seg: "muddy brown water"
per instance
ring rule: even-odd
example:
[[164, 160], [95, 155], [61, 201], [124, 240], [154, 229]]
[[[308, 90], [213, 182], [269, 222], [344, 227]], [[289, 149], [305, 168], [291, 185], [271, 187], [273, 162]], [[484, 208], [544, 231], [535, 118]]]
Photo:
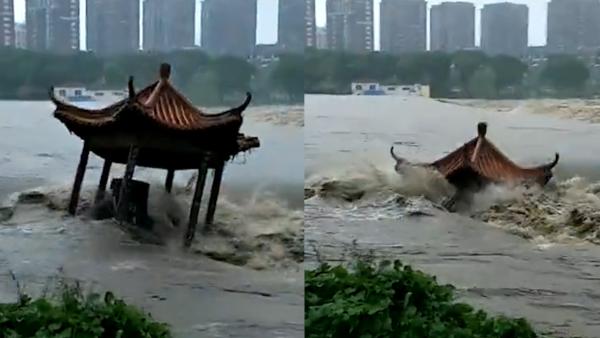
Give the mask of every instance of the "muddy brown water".
[[[144, 244], [134, 240], [111, 221], [92, 221], [83, 213], [74, 218], [66, 216], [65, 207], [81, 148], [81, 141], [50, 116], [53, 108], [50, 102], [0, 102], [0, 206], [5, 206], [0, 211], [0, 301], [13, 301], [17, 294], [11, 271], [27, 291], [36, 296], [59, 278], [80, 282], [86, 290], [109, 290], [152, 313], [155, 318], [171, 325], [177, 337], [303, 337], [303, 274], [301, 262], [296, 251], [302, 251], [303, 161], [303, 135], [297, 107], [255, 107], [248, 110], [243, 132], [261, 137], [261, 148], [237, 159], [226, 167], [221, 198], [217, 212], [216, 229], [209, 233], [199, 232], [191, 250], [181, 249], [181, 229], [166, 228], [165, 245]], [[136, 177], [151, 183], [155, 188], [150, 195], [149, 212], [160, 220], [170, 213], [186, 219], [192, 193], [183, 190], [192, 172], [177, 173], [173, 197], [158, 192], [164, 181], [165, 172], [138, 168]], [[91, 155], [82, 193], [82, 205], [89, 204], [102, 167], [101, 160]], [[112, 175], [122, 175], [123, 167], [115, 166]]]
[[[526, 110], [499, 112], [493, 109], [463, 107], [422, 98], [327, 96], [312, 95], [305, 99], [305, 144], [306, 164], [305, 189], [324, 192], [305, 200], [305, 243], [306, 267], [314, 266], [318, 261], [347, 262], [358, 255], [382, 259], [399, 259], [429, 273], [435, 274], [441, 282], [455, 285], [462, 300], [493, 313], [529, 318], [539, 330], [561, 337], [600, 337], [600, 247], [583, 239], [534, 233], [528, 238], [516, 235], [510, 225], [499, 226], [478, 221], [466, 215], [451, 214], [439, 209], [432, 199], [445, 191], [436, 178], [423, 174], [402, 177], [393, 172], [394, 163], [389, 154], [389, 146], [395, 143], [396, 152], [415, 162], [434, 160], [475, 136], [477, 122], [488, 121], [488, 138], [520, 165], [535, 165], [551, 160], [554, 152], [559, 152], [561, 157], [553, 184], [561, 184], [575, 176], [586, 178], [592, 185], [600, 176], [600, 126], [584, 121], [573, 121], [542, 114], [529, 114]], [[592, 206], [597, 207], [598, 195], [585, 193]]]

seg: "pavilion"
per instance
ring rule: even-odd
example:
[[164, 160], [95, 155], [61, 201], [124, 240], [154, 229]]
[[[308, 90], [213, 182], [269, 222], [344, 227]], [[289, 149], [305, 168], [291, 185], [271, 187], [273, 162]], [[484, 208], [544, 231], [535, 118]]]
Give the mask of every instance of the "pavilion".
[[[477, 189], [489, 183], [509, 184], [534, 183], [544, 187], [553, 176], [552, 169], [558, 164], [559, 154], [555, 153], [555, 159], [550, 163], [530, 168], [524, 168], [514, 163], [491, 142], [486, 138], [487, 124], [482, 122], [477, 125], [478, 135], [457, 149], [445, 156], [431, 163], [424, 164], [424, 166], [431, 167], [438, 171], [453, 185], [460, 190], [465, 189]], [[392, 146], [391, 151], [392, 157], [398, 162], [405, 162], [405, 160], [395, 154]]]
[[206, 216], [207, 225], [213, 222], [225, 163], [238, 154], [260, 146], [259, 139], [239, 133], [243, 122], [242, 114], [252, 100], [249, 92], [242, 105], [217, 114], [208, 114], [196, 107], [169, 82], [171, 69], [170, 64], [161, 64], [159, 80], [138, 91], [134, 89], [133, 76], [128, 81], [128, 97], [102, 109], [86, 109], [61, 101], [55, 97], [54, 90], [50, 89], [50, 97], [56, 108], [54, 116], [66, 126], [68, 130], [83, 140], [83, 147], [73, 186], [68, 210], [72, 216], [76, 213], [80, 192], [90, 151], [105, 160], [95, 200], [100, 201], [104, 196], [112, 163], [126, 164], [126, 168], [116, 203], [116, 218], [120, 221], [125, 220], [128, 210], [131, 184], [136, 166], [163, 169], [167, 171], [165, 187], [167, 192], [171, 192], [174, 177], [176, 170], [198, 170], [198, 175], [185, 238], [185, 245], [189, 246], [193, 240], [208, 170], [213, 168], [214, 174]]

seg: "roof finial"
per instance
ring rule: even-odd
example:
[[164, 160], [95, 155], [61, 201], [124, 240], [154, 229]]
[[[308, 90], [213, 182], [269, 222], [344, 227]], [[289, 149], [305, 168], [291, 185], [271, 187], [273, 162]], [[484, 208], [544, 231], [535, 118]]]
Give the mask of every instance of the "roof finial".
[[478, 136], [480, 137], [484, 137], [486, 136], [487, 128], [487, 123], [485, 122], [481, 122], [477, 124]]
[[170, 76], [171, 72], [171, 65], [167, 63], [162, 63], [160, 67], [160, 78], [163, 80], [168, 80]]
[[130, 99], [134, 98], [135, 96], [135, 90], [133, 82], [134, 82], [134, 77], [132, 76], [130, 76], [128, 82], [128, 94]]

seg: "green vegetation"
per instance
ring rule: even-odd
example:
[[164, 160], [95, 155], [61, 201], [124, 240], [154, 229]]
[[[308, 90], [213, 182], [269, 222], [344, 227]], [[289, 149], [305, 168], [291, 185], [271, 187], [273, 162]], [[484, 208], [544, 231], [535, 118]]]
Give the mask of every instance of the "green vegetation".
[[275, 88], [288, 95], [293, 102], [300, 102], [303, 100], [304, 92], [304, 62], [303, 55], [286, 54], [280, 56], [280, 61], [271, 74], [271, 82]]
[[79, 287], [65, 287], [59, 299], [51, 299], [41, 298], [33, 301], [29, 296], [21, 295], [17, 303], [11, 304], [0, 304], [0, 338], [36, 337], [43, 338], [114, 338], [118, 337], [137, 338], [166, 338], [171, 337], [168, 327], [164, 324], [158, 323], [136, 308], [116, 298], [109, 291], [102, 299], [97, 293], [84, 297]]
[[549, 58], [546, 66], [541, 73], [541, 80], [557, 89], [566, 90], [582, 90], [586, 82], [590, 76], [590, 72], [585, 65], [574, 57], [565, 55], [557, 55]]
[[439, 52], [412, 53], [397, 56], [383, 53], [354, 54], [325, 50], [307, 49], [304, 54], [281, 54], [276, 61], [249, 61], [233, 57], [212, 57], [198, 50], [177, 51], [168, 53], [152, 53], [144, 52], [101, 59], [92, 53], [83, 52], [69, 55], [58, 55], [11, 49], [0, 49], [0, 66], [4, 70], [0, 84], [0, 99], [46, 99], [49, 86], [80, 86], [99, 89], [125, 88], [129, 75], [134, 75], [137, 88], [156, 80], [158, 65], [164, 61], [173, 65], [172, 82], [198, 105], [236, 105], [248, 90], [252, 91], [256, 103], [302, 103], [304, 93], [349, 94], [352, 81], [370, 80], [386, 84], [429, 84], [433, 98], [484, 98], [489, 99], [547, 97], [589, 97], [600, 93], [600, 72], [595, 70], [600, 58], [585, 60], [570, 55], [553, 55], [542, 61], [532, 61], [528, 64], [516, 58], [504, 55], [491, 57], [479, 51], [462, 51], [450, 54]]
[[503, 55], [491, 57], [479, 51], [461, 51], [450, 54], [439, 52], [426, 52], [400, 55], [396, 56], [378, 52], [366, 54], [352, 54], [334, 51], [310, 49], [305, 52], [305, 89], [306, 93], [349, 94], [351, 82], [364, 80], [375, 81], [385, 84], [411, 84], [418, 83], [430, 85], [432, 97], [479, 98], [493, 99], [512, 98], [524, 98], [542, 96], [589, 96], [600, 92], [600, 87], [592, 81], [589, 67], [593, 66], [595, 61], [591, 60], [589, 65], [575, 56], [563, 55], [550, 56], [546, 61], [538, 61], [527, 64], [517, 58]]
[[511, 319], [503, 317], [491, 317], [482, 311], [475, 311], [470, 305], [454, 302], [453, 287], [448, 285], [439, 285], [434, 278], [396, 262], [384, 262], [377, 266], [365, 263], [357, 263], [351, 272], [341, 266], [335, 267], [323, 265], [315, 270], [305, 272], [305, 320], [306, 336], [315, 338], [356, 337], [382, 337], [413, 338], [417, 337], [440, 338], [530, 338], [538, 336], [524, 319]]
[[3, 71], [0, 87], [0, 99], [46, 99], [49, 86], [80, 86], [96, 89], [108, 89], [125, 88], [130, 75], [134, 76], [137, 89], [156, 80], [160, 63], [169, 62], [173, 67], [172, 81], [185, 94], [198, 104], [209, 105], [239, 104], [247, 90], [253, 91], [256, 103], [293, 103], [302, 102], [303, 63], [298, 60], [302, 55], [281, 55], [279, 59], [266, 65], [233, 57], [211, 57], [201, 51], [195, 50], [178, 51], [167, 53], [150, 53], [144, 52], [101, 59], [92, 53], [84, 52], [68, 55], [57, 55], [13, 49], [0, 49], [0, 67]]

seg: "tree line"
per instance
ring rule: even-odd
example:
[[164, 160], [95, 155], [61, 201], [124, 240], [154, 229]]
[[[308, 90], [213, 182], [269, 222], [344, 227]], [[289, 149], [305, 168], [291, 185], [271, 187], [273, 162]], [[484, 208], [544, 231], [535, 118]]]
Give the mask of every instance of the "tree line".
[[430, 86], [432, 96], [442, 98], [490, 98], [567, 97], [587, 97], [600, 93], [600, 73], [597, 60], [586, 62], [570, 55], [552, 55], [543, 61], [526, 63], [511, 56], [490, 56], [478, 51], [462, 51], [454, 53], [430, 52], [396, 55], [382, 53], [356, 54], [325, 50], [307, 49], [304, 54], [282, 54], [273, 62], [250, 61], [230, 56], [212, 57], [199, 50], [188, 50], [165, 53], [138, 52], [133, 54], [102, 58], [92, 53], [84, 52], [67, 55], [59, 55], [12, 49], [0, 49], [0, 66], [3, 71], [0, 87], [0, 99], [46, 99], [49, 86], [79, 86], [95, 89], [110, 89], [125, 88], [129, 75], [134, 76], [137, 88], [157, 80], [158, 64], [168, 61], [172, 66], [172, 82], [195, 103], [202, 105], [225, 105], [237, 103], [245, 91], [252, 91], [256, 103], [301, 103], [305, 93], [349, 94], [351, 82], [364, 80], [375, 81], [385, 84], [426, 84]]
[[549, 96], [589, 96], [598, 89], [592, 85], [590, 67], [583, 61], [572, 55], [551, 55], [544, 61], [526, 63], [517, 58], [505, 55], [489, 56], [479, 51], [461, 51], [453, 53], [433, 52], [424, 52], [400, 55], [394, 55], [378, 52], [363, 54], [353, 54], [335, 51], [308, 49], [305, 53], [305, 93], [344, 94], [350, 93], [351, 82], [374, 81], [384, 84], [413, 84], [417, 83], [429, 85], [432, 97], [447, 98], [519, 98]]
[[303, 102], [303, 62], [302, 55], [282, 54], [275, 61], [262, 64], [230, 56], [212, 57], [201, 51], [195, 50], [176, 51], [168, 53], [153, 53], [145, 52], [102, 58], [90, 52], [82, 52], [66, 55], [60, 55], [13, 49], [0, 49], [0, 67], [3, 71], [0, 87], [0, 99], [17, 99], [28, 100], [47, 99], [48, 89], [52, 86], [78, 86], [94, 89], [117, 89], [126, 88], [128, 76], [134, 76], [136, 87], [139, 88], [157, 80], [160, 62], [169, 62], [172, 66], [171, 79], [175, 86], [196, 103], [204, 105], [216, 105], [237, 103], [246, 91], [252, 91], [257, 103], [288, 103]]

